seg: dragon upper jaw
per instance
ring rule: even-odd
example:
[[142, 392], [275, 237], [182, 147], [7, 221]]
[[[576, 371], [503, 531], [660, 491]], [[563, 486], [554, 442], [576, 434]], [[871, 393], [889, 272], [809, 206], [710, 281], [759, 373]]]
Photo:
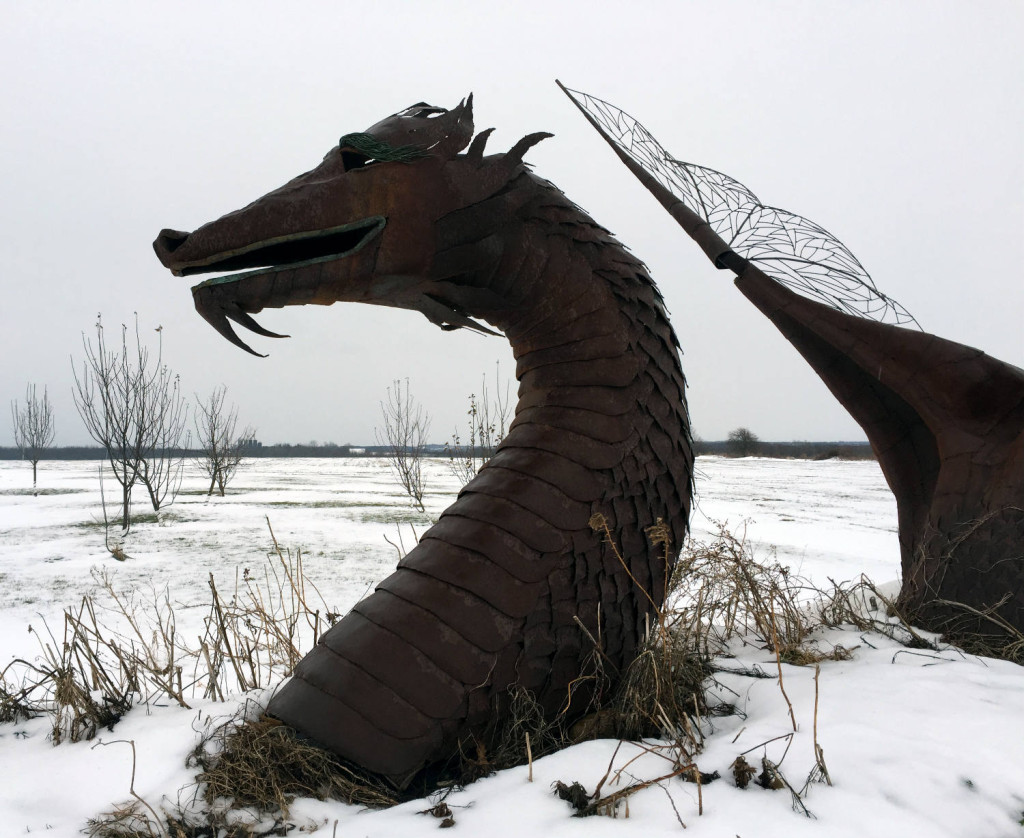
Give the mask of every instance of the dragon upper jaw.
[[208, 280], [200, 285], [239, 281], [251, 276], [341, 259], [356, 253], [380, 234], [386, 224], [386, 219], [378, 214], [352, 222], [324, 229], [283, 234], [188, 259], [182, 259], [178, 251], [189, 243], [190, 235], [164, 229], [153, 245], [160, 261], [176, 276], [182, 277], [200, 274], [242, 269], [242, 273], [234, 273]]

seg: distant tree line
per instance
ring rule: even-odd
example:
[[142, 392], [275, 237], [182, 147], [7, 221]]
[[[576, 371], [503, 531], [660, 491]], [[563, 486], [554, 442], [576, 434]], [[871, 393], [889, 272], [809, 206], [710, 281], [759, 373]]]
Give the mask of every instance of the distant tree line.
[[694, 439], [694, 451], [696, 455], [739, 456], [755, 456], [782, 459], [824, 460], [829, 459], [870, 460], [877, 459], [868, 442], [816, 442], [806, 441], [768, 442], [758, 439], [755, 451], [745, 454], [737, 453], [734, 445], [729, 440], [711, 441]]
[[[772, 442], [759, 441], [756, 455], [773, 458], [792, 459], [828, 459], [832, 458], [862, 460], [876, 459], [868, 443], [848, 442], [810, 442], [806, 441]], [[265, 444], [245, 448], [246, 458], [330, 458], [387, 456], [387, 446], [357, 446], [349, 444], [319, 443], [287, 443]], [[107, 457], [104, 449], [92, 446], [50, 447], [40, 453], [39, 459], [48, 461], [73, 460], [98, 460]], [[728, 441], [710, 441], [698, 439], [693, 442], [696, 455], [710, 455], [727, 456], [731, 454]], [[449, 456], [445, 445], [432, 444], [424, 447], [423, 456], [445, 458]], [[0, 447], [0, 460], [22, 460], [21, 449], [14, 447]], [[194, 457], [200, 453], [195, 449], [179, 449], [174, 452], [183, 456]], [[476, 456], [488, 456], [492, 451], [481, 448]]]
[[[280, 444], [245, 447], [245, 458], [313, 457], [324, 458], [358, 456], [380, 456], [383, 452], [378, 452], [368, 448], [356, 450], [366, 453], [351, 453], [352, 445], [316, 445], [302, 444], [294, 445], [285, 443]], [[39, 459], [48, 461], [99, 460], [106, 458], [106, 449], [96, 446], [67, 446], [65, 447], [51, 447], [40, 453]], [[0, 460], [23, 460], [21, 449], [14, 447], [0, 447]], [[167, 453], [177, 456], [196, 458], [202, 453], [199, 448], [174, 448]], [[443, 446], [437, 446], [440, 452]]]

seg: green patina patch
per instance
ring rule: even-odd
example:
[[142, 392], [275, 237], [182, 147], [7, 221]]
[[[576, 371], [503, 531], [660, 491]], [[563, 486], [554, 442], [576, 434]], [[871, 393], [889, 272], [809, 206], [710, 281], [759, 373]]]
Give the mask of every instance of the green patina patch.
[[351, 133], [341, 137], [339, 141], [339, 148], [349, 148], [366, 155], [372, 159], [384, 162], [411, 162], [417, 159], [427, 156], [427, 151], [412, 145], [393, 146], [367, 133]]

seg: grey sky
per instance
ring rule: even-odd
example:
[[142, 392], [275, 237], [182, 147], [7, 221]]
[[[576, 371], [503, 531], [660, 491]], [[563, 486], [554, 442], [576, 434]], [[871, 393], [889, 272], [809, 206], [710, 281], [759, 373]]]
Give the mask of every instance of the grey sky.
[[[554, 132], [526, 158], [646, 261], [663, 291], [682, 345], [695, 431], [711, 440], [742, 424], [768, 439], [860, 439], [862, 433], [791, 347], [703, 256], [619, 162], [555, 85], [554, 78], [613, 102], [641, 120], [675, 156], [725, 171], [748, 185], [763, 201], [807, 216], [833, 232], [853, 250], [882, 290], [907, 306], [924, 328], [1020, 365], [1024, 362], [1024, 50], [1024, 5], [1019, 2], [649, 2], [623, 3], [349, 2], [264, 3], [4, 2], [0, 44], [2, 124], [0, 131], [0, 262], [3, 272], [1, 397], [22, 399], [27, 381], [47, 386], [56, 405], [59, 445], [88, 441], [71, 401], [71, 361], [101, 311], [108, 328], [137, 315], [145, 339], [163, 325], [164, 355], [189, 392], [205, 393], [222, 382], [263, 441], [372, 442], [379, 401], [392, 378], [406, 378], [434, 416], [434, 439], [442, 442], [464, 417], [467, 397], [500, 358], [506, 375], [514, 367], [504, 341], [461, 332], [443, 333], [418, 314], [368, 306], [294, 307], [262, 313], [262, 325], [294, 337], [275, 342], [253, 336], [267, 360], [250, 357], [225, 342], [193, 311], [188, 279], [175, 279], [157, 263], [150, 244], [162, 227], [190, 230], [249, 201], [315, 165], [338, 138], [420, 100], [450, 107], [473, 90], [477, 129], [496, 127], [488, 149], [508, 148], [527, 132]], [[2, 422], [0, 444], [12, 444], [10, 422]]]

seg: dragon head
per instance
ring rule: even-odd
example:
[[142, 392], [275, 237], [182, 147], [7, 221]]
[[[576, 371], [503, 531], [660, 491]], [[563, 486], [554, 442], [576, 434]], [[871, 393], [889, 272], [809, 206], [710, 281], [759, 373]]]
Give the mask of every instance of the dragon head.
[[472, 96], [451, 110], [420, 103], [382, 120], [364, 132], [345, 134], [317, 167], [247, 205], [189, 233], [164, 229], [153, 244], [159, 260], [177, 276], [222, 273], [192, 288], [196, 309], [217, 331], [237, 346], [258, 355], [236, 334], [229, 320], [268, 337], [282, 337], [259, 326], [251, 315], [267, 307], [352, 301], [416, 309], [442, 328], [467, 328], [490, 331], [473, 319], [450, 277], [438, 277], [432, 269], [438, 249], [438, 221], [497, 192], [520, 164], [525, 150], [550, 134], [530, 134], [505, 155], [482, 157], [489, 129], [473, 139]]

